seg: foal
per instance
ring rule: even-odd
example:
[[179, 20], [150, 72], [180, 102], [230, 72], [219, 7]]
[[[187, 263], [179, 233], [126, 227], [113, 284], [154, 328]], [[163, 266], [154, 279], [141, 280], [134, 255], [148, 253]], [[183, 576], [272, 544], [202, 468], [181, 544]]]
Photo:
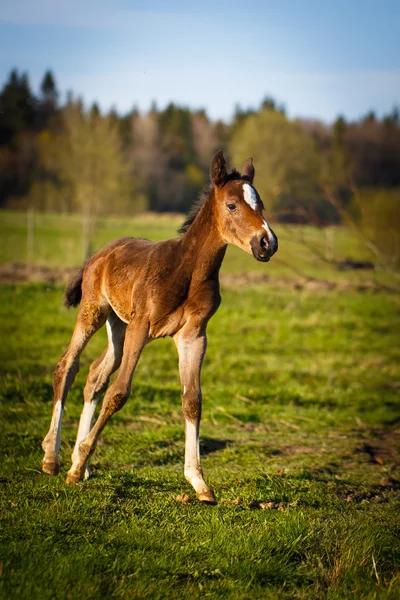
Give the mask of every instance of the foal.
[[[42, 463], [43, 472], [57, 476], [60, 466], [58, 455], [61, 442], [61, 419], [66, 396], [79, 369], [79, 357], [92, 335], [106, 323], [109, 345], [100, 357], [92, 363], [84, 390], [84, 406], [81, 416], [70, 469], [66, 481], [71, 484], [89, 476], [89, 460], [101, 433], [111, 416], [123, 407], [130, 394], [133, 373], [145, 345], [158, 337], [172, 336], [178, 350], [183, 412], [185, 420], [185, 476], [195, 490], [198, 500], [216, 504], [214, 492], [204, 480], [199, 455], [199, 428], [202, 404], [200, 373], [207, 343], [206, 332], [207, 322], [220, 306], [219, 272], [228, 243], [233, 243], [260, 261], [267, 262], [278, 248], [277, 238], [263, 217], [261, 199], [253, 186], [254, 170], [252, 159], [245, 161], [242, 175], [235, 170], [229, 173], [221, 150], [214, 156], [210, 172], [212, 185], [200, 207], [188, 217], [181, 230], [182, 237], [157, 243], [148, 240], [129, 237], [120, 238], [108, 244], [91, 257], [67, 288], [64, 300], [67, 307], [81, 305], [70, 344], [58, 363], [53, 377], [54, 403], [51, 425], [42, 445], [45, 454]], [[97, 403], [106, 389], [99, 417], [92, 426]], [[109, 387], [109, 377], [120, 367], [118, 375]]]

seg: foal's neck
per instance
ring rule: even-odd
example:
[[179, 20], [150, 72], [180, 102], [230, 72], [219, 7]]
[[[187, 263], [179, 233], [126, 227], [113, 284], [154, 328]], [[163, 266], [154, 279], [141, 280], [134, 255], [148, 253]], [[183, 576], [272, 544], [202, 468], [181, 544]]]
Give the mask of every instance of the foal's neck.
[[186, 264], [191, 270], [191, 276], [192, 280], [200, 282], [218, 278], [219, 271], [226, 251], [227, 245], [218, 230], [216, 222], [214, 206], [214, 195], [212, 191], [207, 198], [195, 219], [181, 239], [181, 245], [184, 252], [184, 259]]

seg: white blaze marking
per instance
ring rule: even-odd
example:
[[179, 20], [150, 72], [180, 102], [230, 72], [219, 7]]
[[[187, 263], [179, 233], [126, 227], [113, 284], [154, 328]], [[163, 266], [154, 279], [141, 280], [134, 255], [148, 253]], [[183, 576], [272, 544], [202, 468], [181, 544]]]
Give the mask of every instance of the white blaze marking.
[[[256, 193], [253, 187], [249, 184], [245, 183], [243, 186], [244, 200], [255, 212], [258, 205]], [[267, 231], [268, 237], [271, 242], [275, 237], [268, 224], [264, 218], [262, 227]]]
[[267, 222], [264, 219], [262, 227], [266, 230], [270, 239], [273, 239], [274, 237], [274, 235], [271, 230]]
[[249, 184], [245, 183], [243, 186], [244, 199], [247, 204], [255, 211], [258, 205], [256, 193], [253, 187]]

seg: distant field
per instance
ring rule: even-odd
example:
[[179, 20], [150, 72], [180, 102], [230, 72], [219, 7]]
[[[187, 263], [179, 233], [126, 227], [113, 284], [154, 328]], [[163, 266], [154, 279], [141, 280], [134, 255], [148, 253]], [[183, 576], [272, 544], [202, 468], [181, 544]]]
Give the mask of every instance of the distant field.
[[[222, 269], [222, 273], [238, 273], [249, 272], [269, 275], [272, 280], [276, 277], [296, 278], [301, 277], [328, 277], [334, 280], [348, 278], [348, 273], [340, 272], [330, 267], [325, 258], [333, 258], [338, 261], [347, 259], [358, 260], [372, 260], [367, 250], [357, 238], [341, 227], [333, 227], [328, 230], [307, 226], [295, 226], [273, 225], [280, 242], [279, 252], [268, 265], [256, 262], [252, 257], [233, 247], [229, 247]], [[25, 213], [0, 211], [0, 263], [23, 262], [30, 260], [38, 265], [49, 265], [55, 267], [74, 267], [82, 264], [83, 259], [82, 246], [82, 218], [78, 215], [35, 214], [34, 220], [32, 252], [28, 251], [27, 218]], [[177, 230], [185, 217], [177, 215], [171, 216], [146, 214], [141, 216], [120, 218], [110, 217], [97, 220], [93, 238], [93, 252], [109, 241], [121, 236], [145, 237], [157, 241], [177, 236]], [[370, 278], [372, 274], [368, 271], [351, 273], [352, 281], [363, 281]]]
[[[93, 459], [93, 478], [73, 488], [64, 485], [82, 403], [82, 391], [90, 362], [100, 354], [106, 341], [103, 329], [94, 337], [82, 357], [81, 370], [67, 400], [61, 446], [62, 472], [56, 479], [40, 473], [41, 441], [49, 426], [52, 403], [51, 378], [55, 363], [68, 344], [76, 313], [61, 307], [63, 287], [52, 283], [0, 284], [0, 448], [0, 597], [6, 599], [85, 599], [110, 598], [189, 599], [205, 597], [227, 599], [396, 599], [400, 597], [400, 407], [400, 302], [397, 294], [358, 290], [356, 283], [379, 278], [372, 272], [337, 271], [300, 243], [300, 236], [324, 249], [325, 232], [313, 229], [276, 227], [281, 243], [277, 259], [263, 266], [236, 249], [230, 249], [224, 267], [223, 302], [208, 328], [209, 345], [203, 371], [204, 411], [200, 444], [205, 474], [220, 501], [216, 508], [199, 504], [183, 476], [183, 434], [176, 350], [168, 338], [147, 346], [138, 367], [130, 400], [108, 425]], [[35, 263], [57, 267], [80, 265], [81, 224], [79, 218], [38, 215], [35, 232]], [[133, 234], [159, 240], [173, 235], [181, 220], [149, 217], [104, 220], [96, 232], [95, 248], [114, 237]], [[26, 233], [23, 215], [0, 213], [0, 263], [26, 261]], [[336, 258], [368, 258], [361, 247], [344, 230], [336, 228], [333, 237]], [[354, 286], [344, 287], [277, 285], [278, 280], [295, 281], [300, 273]], [[268, 278], [243, 283], [240, 273], [268, 273]], [[270, 509], [251, 508], [251, 502], [275, 503]], [[176, 503], [177, 494], [188, 493], [190, 504]]]

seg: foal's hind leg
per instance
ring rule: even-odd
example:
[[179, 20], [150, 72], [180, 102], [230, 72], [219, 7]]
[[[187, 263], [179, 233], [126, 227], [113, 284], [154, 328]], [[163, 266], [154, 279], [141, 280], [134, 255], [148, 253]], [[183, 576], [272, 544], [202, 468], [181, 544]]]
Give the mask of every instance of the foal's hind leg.
[[[111, 374], [117, 370], [121, 363], [126, 326], [116, 315], [112, 310], [106, 322], [108, 338], [108, 346], [99, 358], [92, 363], [84, 390], [84, 405], [80, 420], [77, 437], [72, 457], [72, 462], [76, 461], [79, 455], [79, 444], [89, 433], [91, 429], [94, 415], [98, 402], [108, 385]], [[87, 479], [90, 474], [89, 461], [86, 462], [84, 478]]]
[[93, 427], [85, 438], [80, 443], [77, 449], [76, 457], [68, 473], [66, 483], [76, 483], [84, 477], [85, 469], [88, 460], [95, 449], [97, 441], [106, 424], [113, 414], [122, 408], [129, 396], [130, 392], [132, 379], [135, 368], [144, 347], [148, 340], [148, 323], [131, 322], [127, 325], [123, 350], [123, 355], [120, 369], [116, 378], [108, 388], [103, 400], [102, 407], [98, 418]]
[[42, 463], [42, 471], [53, 476], [58, 474], [60, 466], [58, 454], [61, 443], [61, 424], [64, 405], [69, 390], [79, 369], [79, 357], [91, 337], [104, 323], [107, 317], [108, 308], [97, 307], [93, 310], [93, 304], [82, 303], [70, 344], [58, 362], [53, 377], [54, 402], [52, 418], [50, 428], [42, 443], [42, 448], [45, 453]]

